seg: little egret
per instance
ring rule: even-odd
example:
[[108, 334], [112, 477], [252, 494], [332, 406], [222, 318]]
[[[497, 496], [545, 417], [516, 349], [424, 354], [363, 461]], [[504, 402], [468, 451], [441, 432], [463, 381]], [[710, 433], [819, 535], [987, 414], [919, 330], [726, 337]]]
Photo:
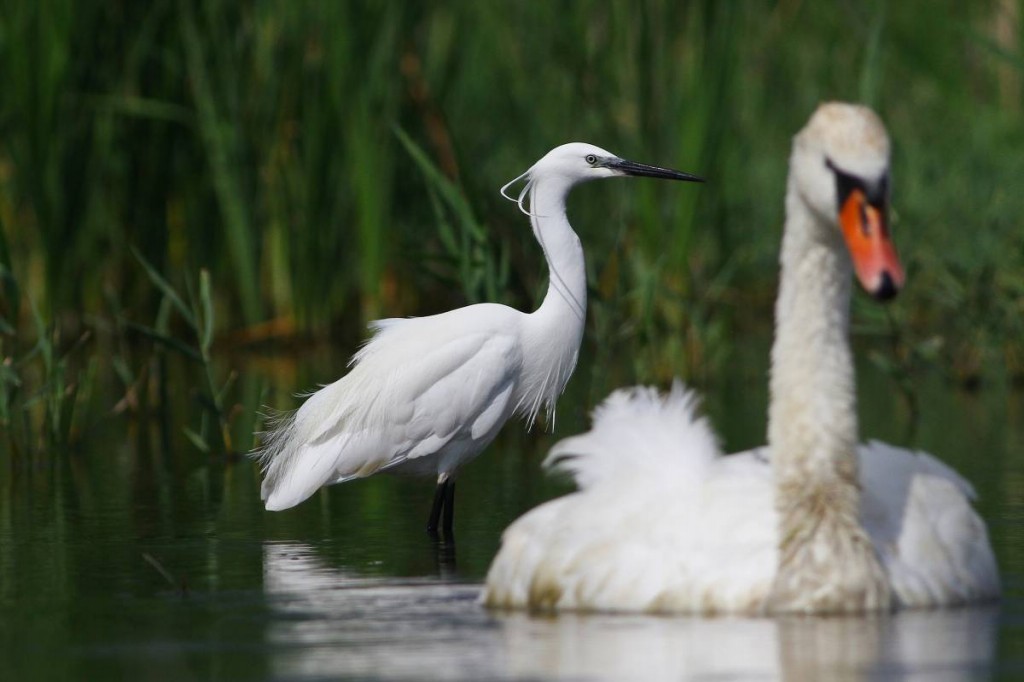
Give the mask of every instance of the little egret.
[[[480, 303], [429, 317], [379, 320], [369, 325], [375, 334], [350, 361], [351, 372], [309, 396], [300, 408], [274, 425], [256, 454], [265, 472], [261, 494], [268, 510], [283, 510], [301, 503], [322, 486], [364, 477], [383, 471], [438, 477], [427, 529], [435, 535], [442, 520], [445, 536], [452, 536], [454, 479], [459, 468], [480, 453], [513, 414], [522, 415], [530, 425], [544, 406], [550, 415], [576, 364], [585, 319], [586, 278], [583, 249], [566, 216], [566, 196], [574, 185], [589, 180], [622, 176], [641, 176], [688, 181], [702, 181], [690, 174], [624, 160], [591, 144], [569, 143], [553, 149], [525, 173], [503, 187], [501, 192], [530, 217], [534, 235], [541, 246], [549, 269], [549, 287], [538, 310], [529, 315], [500, 304]], [[506, 194], [507, 188], [521, 179], [526, 181], [516, 200]]]
[[615, 391], [595, 412], [591, 432], [556, 443], [545, 464], [572, 474], [581, 490], [533, 509], [509, 527], [487, 577], [484, 602], [494, 607], [688, 613], [834, 613], [953, 605], [996, 597], [1000, 590], [998, 572], [984, 522], [972, 508], [973, 488], [955, 472], [931, 456], [874, 441], [859, 446], [854, 369], [848, 338], [851, 274], [877, 299], [891, 299], [903, 285], [904, 275], [888, 232], [889, 140], [881, 120], [867, 107], [832, 102], [821, 106], [795, 138], [791, 155], [771, 372], [768, 446], [723, 458], [705, 418], [695, 416], [695, 397], [678, 383], [667, 397], [645, 387]]

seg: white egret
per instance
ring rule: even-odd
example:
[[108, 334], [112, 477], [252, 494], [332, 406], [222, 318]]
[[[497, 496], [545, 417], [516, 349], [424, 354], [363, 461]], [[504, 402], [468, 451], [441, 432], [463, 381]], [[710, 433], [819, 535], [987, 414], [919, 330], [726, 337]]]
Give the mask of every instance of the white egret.
[[442, 513], [444, 534], [452, 536], [454, 480], [458, 468], [480, 453], [514, 413], [523, 416], [531, 426], [542, 406], [551, 413], [575, 366], [585, 321], [586, 278], [583, 249], [566, 216], [566, 196], [574, 185], [589, 180], [622, 176], [640, 176], [700, 182], [694, 175], [625, 160], [593, 145], [572, 142], [553, 149], [525, 173], [502, 188], [502, 192], [521, 179], [526, 183], [515, 202], [529, 217], [548, 264], [550, 280], [546, 295], [538, 310], [528, 315], [501, 304], [480, 303], [429, 317], [379, 320], [369, 325], [375, 334], [351, 360], [349, 374], [311, 394], [299, 409], [276, 423], [257, 455], [265, 473], [261, 494], [268, 510], [283, 510], [299, 504], [322, 486], [364, 477], [382, 471], [438, 477], [427, 531], [436, 534]]
[[678, 384], [667, 397], [645, 388], [615, 391], [595, 412], [591, 432], [556, 443], [546, 463], [573, 475], [581, 490], [533, 509], [509, 527], [487, 577], [484, 601], [490, 606], [553, 609], [707, 613], [856, 612], [900, 608], [945, 606], [996, 597], [1000, 590], [998, 572], [984, 522], [972, 508], [973, 490], [957, 473], [931, 456], [874, 441], [858, 445], [854, 368], [848, 338], [852, 271], [868, 293], [882, 300], [895, 296], [905, 278], [888, 232], [889, 140], [881, 120], [867, 107], [832, 102], [821, 106], [795, 138], [791, 155], [771, 372], [768, 446], [723, 458], [705, 418], [695, 416], [695, 397]]

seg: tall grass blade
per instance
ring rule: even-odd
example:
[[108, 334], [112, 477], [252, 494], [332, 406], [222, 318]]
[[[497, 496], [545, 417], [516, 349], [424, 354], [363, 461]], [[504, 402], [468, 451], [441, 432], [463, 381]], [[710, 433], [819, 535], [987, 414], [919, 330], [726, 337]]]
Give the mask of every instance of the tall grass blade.
[[198, 323], [191, 309], [178, 294], [174, 288], [142, 255], [139, 251], [132, 247], [132, 253], [142, 266], [150, 280], [173, 306], [192, 329], [198, 329]]
[[125, 320], [121, 322], [125, 328], [135, 332], [155, 342], [159, 345], [178, 353], [188, 359], [200, 363], [204, 362], [202, 354], [195, 349], [170, 335], [144, 325]]
[[865, 49], [864, 62], [861, 72], [860, 85], [860, 101], [871, 106], [877, 106], [882, 74], [883, 44], [883, 34], [886, 21], [887, 7], [887, 0], [877, 0], [874, 4], [874, 8], [868, 29], [868, 37]]
[[262, 309], [257, 282], [256, 256], [253, 237], [241, 183], [237, 175], [236, 133], [232, 126], [221, 118], [207, 66], [204, 43], [199, 34], [189, 3], [185, 2], [181, 4], [181, 29], [187, 68], [192, 87], [200, 135], [203, 142], [223, 220], [235, 275], [236, 289], [241, 301], [243, 315], [246, 322], [254, 323], [262, 318]]
[[415, 143], [401, 128], [395, 128], [394, 133], [433, 189], [439, 194], [446, 204], [454, 213], [461, 227], [473, 238], [477, 240], [486, 240], [487, 235], [475, 217], [469, 204], [464, 195], [455, 184], [443, 174], [440, 170], [428, 157], [422, 148]]
[[200, 336], [200, 350], [204, 358], [208, 357], [213, 342], [215, 326], [214, 310], [209, 271], [205, 268], [200, 271], [200, 284], [199, 295], [201, 315], [199, 328]]

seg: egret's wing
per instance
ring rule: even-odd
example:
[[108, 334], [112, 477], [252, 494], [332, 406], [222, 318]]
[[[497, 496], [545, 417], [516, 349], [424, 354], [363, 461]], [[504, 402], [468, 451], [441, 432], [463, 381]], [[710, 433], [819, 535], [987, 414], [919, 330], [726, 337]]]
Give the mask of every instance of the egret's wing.
[[461, 339], [446, 351], [448, 360], [458, 358], [428, 382], [410, 382], [396, 387], [391, 401], [412, 406], [408, 421], [394, 420], [384, 426], [382, 436], [393, 443], [391, 458], [384, 466], [392, 466], [403, 461], [432, 454], [456, 439], [475, 441], [488, 440], [507, 418], [511, 410], [510, 403], [516, 377], [518, 361], [516, 345], [512, 336], [491, 334], [486, 337]]
[[489, 330], [474, 332], [457, 326], [443, 316], [405, 320], [388, 320], [373, 339], [358, 353], [356, 366], [345, 377], [310, 396], [281, 434], [271, 441], [262, 494], [269, 509], [284, 509], [299, 503], [323, 485], [368, 475], [411, 458], [433, 454], [454, 440], [487, 438], [507, 418], [511, 396], [520, 361], [515, 335]]

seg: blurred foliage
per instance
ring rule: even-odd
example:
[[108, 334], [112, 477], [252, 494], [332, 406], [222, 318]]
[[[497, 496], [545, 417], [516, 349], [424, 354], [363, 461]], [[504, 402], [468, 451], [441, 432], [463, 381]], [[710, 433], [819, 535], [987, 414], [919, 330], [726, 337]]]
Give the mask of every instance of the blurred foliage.
[[[573, 194], [569, 213], [587, 249], [592, 287], [589, 376], [594, 399], [622, 380], [709, 379], [729, 356], [740, 338], [770, 329], [789, 140], [820, 100], [864, 100], [882, 113], [894, 140], [894, 226], [910, 278], [905, 295], [884, 313], [857, 302], [857, 331], [897, 342], [881, 362], [898, 378], [923, 363], [971, 384], [987, 376], [1023, 376], [1024, 259], [1018, 224], [1024, 201], [1015, 184], [1024, 174], [1022, 11], [1017, 0], [978, 2], [632, 0], [557, 2], [310, 2], [4, 0], [0, 20], [0, 191], [0, 348], [3, 398], [50, 390], [66, 397], [96, 356], [103, 374], [120, 377], [117, 406], [141, 412], [167, 388], [152, 385], [170, 338], [201, 351], [333, 338], [353, 349], [365, 321], [378, 316], [423, 315], [486, 298], [528, 309], [538, 301], [548, 276], [524, 219], [496, 190], [556, 144], [584, 139], [634, 159], [701, 173], [710, 183], [698, 188], [639, 181]], [[219, 325], [200, 330], [171, 316], [167, 291], [152, 278], [189, 283], [200, 270], [218, 286], [195, 299]], [[167, 327], [148, 336], [132, 333], [125, 320], [162, 320]], [[47, 408], [54, 435], [70, 434], [59, 401]], [[210, 400], [221, 394], [205, 370], [200, 392]], [[248, 383], [244, 405], [258, 402], [262, 389]], [[231, 405], [214, 405], [206, 414], [221, 420]], [[94, 331], [87, 349], [77, 342]]]
[[[201, 389], [196, 392], [196, 401], [201, 408], [200, 424], [197, 430], [186, 426], [183, 433], [201, 452], [208, 453], [213, 451], [236, 453], [225, 402], [238, 376], [233, 371], [223, 383], [218, 382], [211, 354], [214, 339], [215, 321], [212, 287], [209, 272], [204, 269], [199, 272], [198, 294], [190, 282], [186, 282], [187, 295], [183, 296], [136, 251], [136, 256], [154, 285], [163, 293], [164, 301], [153, 327], [124, 320], [125, 326], [139, 333], [164, 348], [174, 351], [199, 366], [202, 374]], [[185, 324], [194, 340], [184, 342], [169, 333], [169, 309], [174, 309]], [[251, 409], [243, 413], [248, 416], [243, 451], [251, 447], [251, 437], [256, 413]]]

